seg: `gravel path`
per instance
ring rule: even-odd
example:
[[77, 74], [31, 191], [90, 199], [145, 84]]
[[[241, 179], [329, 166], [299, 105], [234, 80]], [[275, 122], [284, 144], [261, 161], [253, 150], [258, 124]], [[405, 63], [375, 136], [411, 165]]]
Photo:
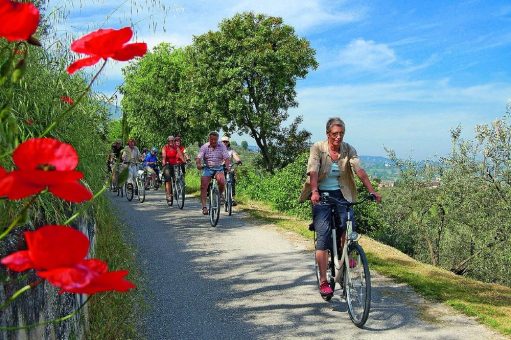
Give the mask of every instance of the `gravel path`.
[[133, 234], [132, 239], [137, 249], [137, 257], [148, 283], [147, 300], [150, 306], [143, 323], [147, 339], [272, 339], [295, 338], [338, 339], [350, 338], [363, 339], [500, 339], [500, 336], [448, 307], [425, 301], [406, 286], [372, 272], [373, 294], [371, 313], [364, 329], [359, 329], [352, 324], [346, 310], [346, 304], [337, 294], [329, 303], [322, 300], [317, 290], [310, 243], [292, 234], [282, 231], [274, 226], [255, 221], [246, 214], [236, 211], [230, 217], [222, 212], [217, 228], [210, 227], [208, 217], [201, 214], [198, 199], [187, 198], [184, 209], [167, 207], [162, 190], [149, 192], [145, 203], [131, 202], [112, 195], [111, 200], [117, 212]]

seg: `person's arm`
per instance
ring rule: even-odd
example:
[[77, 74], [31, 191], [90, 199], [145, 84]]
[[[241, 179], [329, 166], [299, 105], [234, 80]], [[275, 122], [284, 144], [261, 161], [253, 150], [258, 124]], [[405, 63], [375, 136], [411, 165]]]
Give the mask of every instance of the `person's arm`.
[[198, 170], [202, 170], [202, 160], [204, 156], [204, 150], [202, 146], [199, 150], [199, 152], [196, 158], [196, 166]]
[[241, 164], [242, 163], [241, 159], [237, 153], [237, 152], [233, 150], [233, 157], [234, 161], [238, 164]]
[[381, 195], [375, 191], [366, 172], [362, 167], [356, 151], [352, 146], [349, 146], [349, 152], [348, 150], [350, 166], [359, 178], [370, 194], [374, 195], [377, 202], [381, 202]]
[[363, 168], [359, 168], [356, 172], [357, 175], [368, 191], [371, 194], [375, 196], [377, 202], [381, 202], [381, 195], [375, 191], [366, 172]]
[[309, 174], [310, 178], [311, 192], [311, 200], [313, 204], [315, 204], [319, 203], [320, 199], [320, 197], [318, 187], [318, 172], [316, 171], [311, 171]]
[[162, 167], [166, 165], [166, 156], [165, 147], [163, 147], [162, 150]]
[[310, 151], [309, 158], [307, 166], [307, 175], [309, 176], [309, 180], [311, 188], [311, 203], [315, 204], [319, 203], [320, 197], [318, 188], [319, 184], [318, 181], [319, 177], [320, 159], [320, 154], [318, 148], [319, 147], [315, 144], [311, 146]]

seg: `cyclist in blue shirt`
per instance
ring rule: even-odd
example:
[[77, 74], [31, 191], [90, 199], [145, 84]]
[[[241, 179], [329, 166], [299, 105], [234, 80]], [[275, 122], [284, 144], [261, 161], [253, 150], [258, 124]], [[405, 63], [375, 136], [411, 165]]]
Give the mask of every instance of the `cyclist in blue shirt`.
[[156, 147], [152, 147], [150, 152], [148, 152], [144, 159], [143, 165], [148, 174], [150, 175], [151, 179], [155, 180], [159, 175], [157, 165], [158, 160], [157, 158], [157, 154], [158, 150]]

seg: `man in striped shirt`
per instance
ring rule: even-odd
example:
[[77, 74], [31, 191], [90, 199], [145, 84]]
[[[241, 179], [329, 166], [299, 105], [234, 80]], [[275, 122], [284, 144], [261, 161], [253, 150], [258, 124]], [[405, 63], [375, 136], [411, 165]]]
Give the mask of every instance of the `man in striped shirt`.
[[206, 206], [206, 199], [208, 186], [211, 179], [214, 175], [218, 183], [220, 192], [222, 193], [222, 200], [225, 184], [225, 180], [223, 168], [224, 162], [227, 169], [230, 169], [230, 158], [229, 153], [225, 145], [218, 143], [219, 135], [216, 131], [209, 132], [209, 142], [204, 144], [200, 149], [196, 159], [197, 170], [202, 170], [201, 183], [201, 191], [202, 213], [207, 216], [208, 210]]

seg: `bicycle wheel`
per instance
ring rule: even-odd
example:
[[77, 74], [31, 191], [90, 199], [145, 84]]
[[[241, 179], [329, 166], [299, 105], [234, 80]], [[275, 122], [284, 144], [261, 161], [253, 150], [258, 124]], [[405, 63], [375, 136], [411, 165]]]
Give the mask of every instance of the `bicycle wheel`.
[[132, 201], [134, 193], [134, 188], [132, 183], [126, 183], [126, 197], [128, 201]]
[[211, 187], [210, 195], [209, 200], [209, 207], [210, 223], [214, 228], [217, 224], [219, 219], [220, 207], [220, 195], [217, 184], [215, 182]]
[[[335, 290], [335, 268], [332, 256], [333, 256], [329, 249], [328, 252], [327, 273], [326, 271], [327, 280], [329, 283], [333, 291]], [[320, 278], [319, 267], [316, 260], [316, 252], [314, 252], [314, 260], [316, 276], [317, 280], [318, 290], [319, 290], [321, 282], [320, 283]], [[330, 301], [333, 296], [333, 294], [326, 296], [321, 295], [322, 298], [326, 301]]]
[[[173, 192], [174, 190], [175, 185], [173, 179], [172, 181], [172, 178], [170, 182], [172, 187], [171, 191], [172, 195], [170, 196], [170, 200], [167, 200], [168, 207], [169, 206], [173, 206], [174, 196]], [[166, 191], [166, 184], [165, 186], [164, 185]]]
[[137, 194], [139, 202], [142, 203], [145, 201], [145, 179], [141, 177], [138, 177], [137, 180], [137, 184], [138, 190]]
[[184, 183], [182, 178], [179, 178], [176, 182], [176, 198], [179, 209], [183, 209], [184, 205], [185, 196], [184, 187]]
[[232, 196], [232, 183], [228, 183], [226, 187], [225, 199], [226, 211], [230, 217], [232, 214], [233, 199]]
[[344, 265], [344, 269], [343, 286], [345, 287], [346, 299], [349, 315], [352, 321], [356, 326], [361, 328], [366, 322], [370, 311], [371, 291], [370, 273], [366, 256], [361, 246], [357, 243], [351, 243], [348, 247], [348, 258], [349, 266]]

